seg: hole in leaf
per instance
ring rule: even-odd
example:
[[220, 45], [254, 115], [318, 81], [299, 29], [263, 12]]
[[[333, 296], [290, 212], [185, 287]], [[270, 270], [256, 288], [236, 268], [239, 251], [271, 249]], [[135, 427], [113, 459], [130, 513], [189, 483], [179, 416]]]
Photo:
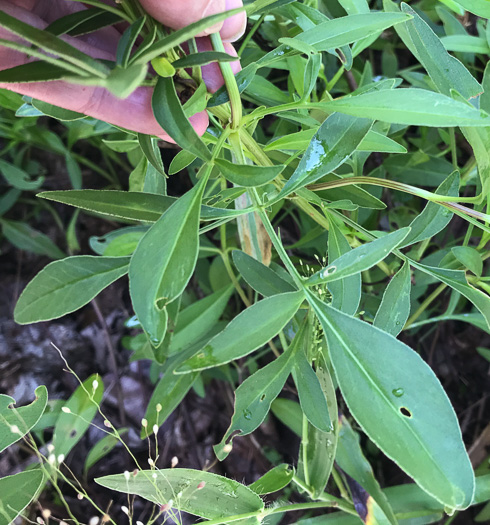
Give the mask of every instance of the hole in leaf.
[[168, 303], [168, 299], [167, 297], [163, 297], [156, 300], [155, 305], [158, 310], [163, 310]]
[[77, 431], [76, 430], [72, 430], [70, 433], [70, 437], [72, 438], [76, 436], [77, 435]]
[[264, 401], [266, 396], [264, 393], [260, 398], [260, 401]]
[[412, 414], [410, 410], [405, 407], [401, 407], [400, 409], [400, 413], [404, 416], [410, 418], [412, 417]]

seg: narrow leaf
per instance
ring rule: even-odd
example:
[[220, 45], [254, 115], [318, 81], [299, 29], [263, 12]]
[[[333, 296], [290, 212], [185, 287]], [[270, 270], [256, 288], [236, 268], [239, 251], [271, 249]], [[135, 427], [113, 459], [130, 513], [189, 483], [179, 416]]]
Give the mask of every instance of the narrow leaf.
[[[97, 484], [127, 494], [135, 494], [156, 504], [163, 505], [173, 501], [180, 511], [189, 513], [207, 519], [222, 518], [224, 513], [229, 516], [264, 510], [264, 504], [260, 497], [249, 488], [231, 479], [212, 473], [198, 470], [174, 468], [148, 471], [139, 471], [126, 480], [124, 474], [111, 475], [96, 479]], [[176, 494], [181, 494], [177, 501]], [[156, 474], [156, 479], [151, 475]]]
[[184, 373], [216, 367], [249, 354], [265, 344], [279, 333], [279, 332], [294, 315], [302, 302], [304, 297], [303, 292], [292, 292], [269, 297], [247, 308], [231, 321], [223, 331], [216, 336], [195, 356], [185, 362], [177, 369], [176, 373]]
[[289, 467], [287, 464], [281, 464], [271, 469], [248, 487], [256, 493], [260, 495], [270, 494], [278, 491], [289, 485], [294, 475], [294, 469]]
[[0, 492], [3, 496], [0, 500], [0, 525], [10, 525], [38, 494], [44, 484], [44, 473], [39, 469], [32, 469], [13, 475], [4, 477], [0, 479]]
[[129, 272], [131, 298], [135, 312], [154, 346], [158, 346], [163, 340], [166, 329], [167, 317], [164, 308], [182, 293], [193, 273], [199, 249], [199, 235], [198, 231], [201, 200], [207, 179], [202, 178], [197, 185], [174, 203], [149, 230], [141, 240], [132, 257]]
[[405, 263], [403, 266], [391, 280], [385, 290], [382, 300], [375, 317], [373, 325], [378, 328], [396, 337], [402, 330], [409, 316], [410, 310], [411, 277], [409, 264]]
[[26, 287], [19, 298], [14, 311], [14, 320], [20, 324], [27, 324], [55, 319], [72, 312], [84, 306], [106, 287], [127, 273], [129, 262], [129, 257], [72, 256], [49, 264], [35, 276]]
[[285, 167], [284, 165], [268, 166], [243, 165], [230, 162], [224, 159], [216, 159], [215, 164], [219, 169], [223, 176], [235, 185], [247, 187], [252, 187], [261, 186], [271, 182], [282, 172]]
[[152, 98], [152, 105], [154, 116], [164, 131], [182, 148], [207, 161], [211, 161], [211, 154], [204, 143], [195, 131], [186, 116], [176, 92], [174, 84], [172, 79], [160, 77], [155, 87]]
[[314, 285], [340, 279], [351, 276], [366, 270], [377, 264], [389, 255], [403, 240], [408, 235], [410, 228], [406, 227], [383, 236], [369, 243], [366, 243], [341, 256], [333, 263], [311, 276], [306, 282], [307, 285]]

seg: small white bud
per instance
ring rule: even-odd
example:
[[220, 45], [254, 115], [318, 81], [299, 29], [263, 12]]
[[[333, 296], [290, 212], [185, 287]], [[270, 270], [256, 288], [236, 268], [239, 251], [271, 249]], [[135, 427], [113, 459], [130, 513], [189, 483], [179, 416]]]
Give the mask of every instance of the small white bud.
[[152, 478], [156, 480], [158, 476], [156, 475], [158, 474], [154, 473], [152, 474]]
[[65, 459], [65, 455], [64, 454], [60, 454], [60, 456], [59, 454], [57, 460], [59, 464], [63, 463], [64, 459]]
[[51, 443], [50, 442], [47, 446], [47, 449], [49, 453], [53, 453], [55, 448], [53, 444]]
[[158, 433], [159, 428], [157, 424], [153, 425], [153, 432], [155, 435], [155, 437]]
[[50, 454], [48, 457], [48, 463], [51, 465], [55, 465], [56, 461], [56, 458], [54, 454]]
[[141, 421], [142, 426], [145, 428], [148, 426], [148, 422], [144, 417]]
[[155, 464], [153, 459], [152, 458], [148, 458], [148, 463], [151, 467], [155, 465], [153, 464]]
[[122, 512], [126, 514], [127, 515], [129, 515], [129, 509], [125, 506], [121, 506], [121, 508]]
[[82, 493], [78, 493], [77, 495], [77, 499], [79, 500], [83, 500], [84, 499], [84, 495]]
[[156, 406], [156, 409], [157, 413], [161, 412], [162, 408], [162, 406], [159, 402]]
[[36, 518], [37, 523], [41, 525], [45, 524], [45, 520], [44, 522], [43, 518], [39, 517]]
[[97, 380], [93, 380], [92, 385], [92, 387], [94, 392], [98, 389], [99, 383]]
[[170, 499], [167, 504], [170, 508], [171, 507], [173, 506], [173, 501], [174, 500]]
[[182, 498], [183, 494], [183, 492], [181, 491], [177, 494], [177, 498], [179, 499]]
[[127, 482], [128, 480], [129, 482], [130, 476], [130, 475], [129, 471], [124, 471], [124, 476]]
[[69, 408], [65, 406], [64, 406], [60, 409], [65, 413], [70, 414], [71, 412], [70, 408]]
[[227, 453], [231, 452], [232, 448], [232, 445], [230, 444], [226, 444], [223, 448], [223, 452]]
[[104, 419], [104, 426], [109, 427], [107, 428], [112, 428], [112, 426], [111, 422], [106, 419], [105, 421]]
[[136, 524], [137, 525], [144, 525], [141, 521], [137, 521]]
[[97, 516], [93, 516], [89, 521], [89, 525], [98, 525], [100, 521], [100, 518]]
[[60, 520], [59, 525], [68, 525], [66, 522], [62, 521], [61, 522]]
[[43, 509], [42, 511], [42, 515], [44, 519], [49, 519], [51, 515], [51, 510], [49, 509]]
[[173, 458], [172, 456], [171, 463], [171, 468], [175, 468], [179, 462], [178, 458], [175, 455]]
[[18, 426], [16, 425], [11, 425], [10, 428], [11, 432], [15, 434], [22, 434]]

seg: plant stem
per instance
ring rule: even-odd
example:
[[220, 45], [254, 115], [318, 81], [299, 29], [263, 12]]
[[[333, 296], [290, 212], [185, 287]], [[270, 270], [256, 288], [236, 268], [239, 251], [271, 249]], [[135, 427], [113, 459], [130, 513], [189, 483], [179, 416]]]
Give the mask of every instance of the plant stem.
[[264, 21], [266, 15], [265, 13], [261, 15], [261, 16], [255, 23], [251, 29], [248, 33], [244, 38], [241, 45], [237, 52], [238, 56], [242, 56], [241, 55], [249, 42], [253, 36], [259, 28], [263, 21]]
[[[230, 62], [219, 62], [219, 66], [228, 92], [231, 108], [231, 128], [236, 129], [241, 125], [242, 117], [242, 104], [240, 95], [233, 71], [232, 71]], [[220, 35], [217, 33], [213, 33], [210, 37], [214, 50], [221, 52], [226, 52]]]

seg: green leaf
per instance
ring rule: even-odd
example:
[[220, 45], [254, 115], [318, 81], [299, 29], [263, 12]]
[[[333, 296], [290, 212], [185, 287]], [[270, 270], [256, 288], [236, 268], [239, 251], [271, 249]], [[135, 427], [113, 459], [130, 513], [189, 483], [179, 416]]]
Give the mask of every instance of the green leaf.
[[476, 97], [483, 91], [482, 87], [460, 61], [448, 53], [441, 41], [426, 22], [407, 4], [402, 3], [401, 8], [403, 12], [410, 14], [413, 18], [405, 24], [411, 43], [405, 37], [404, 42], [427, 71], [439, 92], [451, 97], [451, 89], [455, 89], [466, 99]]
[[164, 177], [166, 176], [161, 155], [160, 150], [158, 146], [158, 140], [150, 136], [139, 133], [138, 136], [138, 141], [142, 151], [150, 164]]
[[[236, 81], [239, 93], [242, 93], [250, 84], [254, 78], [259, 67], [257, 63], [253, 62], [249, 64], [235, 75], [235, 81]], [[221, 105], [229, 101], [229, 96], [225, 85], [223, 86], [215, 92], [208, 102], [208, 107], [213, 107]]]
[[[359, 305], [361, 297], [361, 274], [360, 273], [335, 281], [328, 283], [328, 289], [332, 295], [332, 306], [348, 314], [353, 315], [355, 314]], [[332, 265], [341, 256], [352, 251], [350, 244], [340, 230], [335, 220], [331, 219], [329, 225], [330, 226], [328, 240], [328, 260]]]
[[145, 25], [146, 19], [145, 17], [141, 17], [133, 22], [130, 26], [125, 29], [118, 42], [116, 54], [116, 65], [127, 69], [132, 50], [140, 33]]
[[245, 356], [264, 345], [279, 333], [279, 332], [295, 314], [303, 300], [304, 296], [302, 291], [276, 295], [262, 300], [246, 309], [233, 319], [224, 330], [212, 339], [197, 355], [186, 361], [177, 369], [175, 373], [186, 373], [215, 367]]
[[42, 82], [58, 80], [62, 79], [67, 76], [67, 70], [54, 64], [43, 62], [45, 61], [37, 61], [1, 70], [0, 72], [0, 82], [5, 83], [14, 83], [21, 82], [25, 83], [30, 82]]
[[57, 19], [46, 27], [45, 30], [57, 36], [68, 34], [72, 36], [78, 36], [86, 34], [121, 21], [121, 17], [114, 13], [110, 13], [100, 8], [92, 8], [74, 12]]
[[[231, 479], [208, 472], [196, 470], [175, 468], [152, 471], [139, 471], [127, 480], [123, 474], [111, 475], [96, 479], [97, 483], [103, 486], [119, 492], [138, 495], [154, 503], [161, 505], [172, 503], [180, 511], [189, 513], [207, 519], [221, 518], [225, 515], [236, 515], [264, 510], [264, 503], [258, 495], [247, 487]], [[156, 474], [155, 480], [151, 474]], [[177, 494], [181, 495], [177, 501]]]
[[170, 356], [178, 353], [207, 334], [212, 329], [223, 313], [231, 295], [234, 290], [234, 286], [230, 285], [192, 304], [180, 312], [174, 334], [168, 350], [168, 355]]
[[40, 176], [36, 180], [31, 180], [29, 174], [20, 168], [4, 160], [0, 160], [0, 171], [10, 185], [19, 190], [34, 190], [40, 187], [44, 181], [44, 177]]
[[307, 422], [307, 430], [306, 435], [302, 432], [302, 441], [300, 447], [298, 465], [298, 476], [306, 480], [311, 490], [314, 498], [319, 498], [323, 493], [330, 477], [333, 466], [336, 453], [338, 433], [338, 415], [335, 391], [331, 376], [328, 369], [323, 356], [319, 355], [317, 359], [317, 366], [316, 373], [327, 401], [332, 429], [327, 432], [323, 432]]
[[259, 495], [264, 495], [273, 493], [278, 491], [289, 485], [294, 475], [294, 469], [289, 467], [287, 464], [281, 464], [275, 467], [274, 467], [249, 486], [247, 487], [249, 488]]
[[[180, 404], [197, 379], [200, 373], [196, 373], [181, 375], [176, 375], [169, 371], [167, 371], [158, 382], [154, 389], [146, 410], [145, 417], [148, 422], [148, 427], [141, 430], [141, 439], [146, 439], [149, 433], [153, 432], [153, 427], [155, 424], [159, 426], [163, 425], [164, 423], [172, 413]], [[156, 408], [159, 403], [162, 408], [159, 413]]]
[[357, 148], [357, 151], [372, 152], [395, 153], [407, 153], [407, 149], [395, 141], [384, 135], [373, 130], [370, 130], [361, 142]]
[[397, 89], [369, 92], [328, 102], [315, 103], [309, 105], [327, 111], [335, 111], [356, 117], [377, 120], [393, 124], [438, 127], [471, 126], [490, 126], [490, 119], [487, 113], [441, 94], [421, 89], [411, 88], [401, 88]]
[[490, 54], [490, 47], [487, 41], [484, 37], [480, 37], [468, 35], [450, 35], [441, 38], [441, 41], [447, 51], [469, 53]]
[[202, 195], [206, 184], [206, 178], [202, 178], [197, 185], [176, 201], [149, 230], [141, 240], [131, 260], [129, 272], [131, 298], [135, 312], [154, 346], [161, 344], [165, 335], [167, 320], [165, 307], [182, 293], [192, 275], [197, 259], [199, 247], [199, 219]]
[[[337, 448], [336, 461], [341, 469], [362, 486], [374, 500], [383, 512], [385, 518], [393, 525], [397, 525], [397, 520], [389, 503], [374, 475], [372, 467], [365, 457], [360, 446], [358, 434], [353, 430], [348, 421], [342, 414], [339, 419], [339, 435]], [[372, 506], [368, 500], [367, 510], [372, 511]], [[370, 522], [368, 515], [366, 522]]]
[[61, 39], [48, 32], [36, 28], [11, 16], [4, 11], [0, 11], [0, 25], [9, 31], [40, 48], [45, 52], [51, 53], [80, 68], [81, 73], [85, 72], [100, 78], [104, 78], [108, 73], [108, 69], [101, 63], [72, 46]]
[[37, 495], [44, 483], [44, 473], [39, 469], [33, 469], [10, 476], [7, 476], [0, 479], [0, 492], [3, 496], [0, 500], [0, 525], [8, 525], [12, 523]]
[[382, 300], [375, 317], [373, 325], [378, 328], [396, 337], [402, 330], [409, 316], [410, 310], [411, 277], [409, 264], [406, 262], [403, 266], [391, 280], [385, 290]]
[[461, 5], [463, 8], [480, 17], [490, 19], [490, 6], [487, 0], [457, 0], [457, 4]]
[[130, 96], [141, 84], [145, 80], [148, 70], [148, 66], [145, 64], [132, 64], [125, 68], [117, 66], [111, 70], [103, 84], [105, 88], [118, 98], [124, 99]]
[[371, 440], [417, 482], [422, 488], [449, 508], [466, 508], [472, 501], [474, 489], [474, 474], [461, 437], [461, 433], [455, 413], [437, 378], [425, 362], [407, 346], [390, 335], [364, 322], [339, 312], [308, 293], [308, 300], [318, 316], [327, 339], [331, 360], [344, 398], [351, 412]]
[[482, 258], [480, 254], [476, 249], [469, 246], [458, 246], [452, 248], [451, 251], [458, 261], [477, 276], [481, 276], [483, 271], [483, 263]]
[[38, 193], [37, 197], [77, 207], [86, 210], [106, 215], [106, 216], [138, 221], [147, 222], [154, 222], [158, 221], [168, 208], [177, 201], [172, 197], [139, 192], [130, 192], [110, 190], [68, 190], [66, 191], [51, 191]]
[[159, 77], [152, 96], [152, 106], [154, 115], [157, 121], [162, 128], [179, 146], [200, 158], [207, 161], [211, 160], [211, 153], [193, 128], [186, 116], [176, 92], [172, 78], [167, 78]]
[[0, 393], [0, 453], [25, 435], [34, 427], [41, 417], [47, 405], [48, 395], [46, 387], [40, 386], [35, 389], [36, 399], [30, 405], [18, 408], [14, 408], [15, 400], [11, 397]]
[[93, 374], [80, 385], [70, 397], [65, 404], [64, 409], [60, 414], [56, 422], [54, 430], [53, 439], [54, 453], [58, 459], [60, 454], [66, 457], [68, 454], [79, 441], [90, 427], [91, 423], [97, 412], [101, 402], [104, 390], [104, 385], [101, 378], [97, 374]]
[[330, 116], [324, 121], [311, 141], [297, 168], [280, 193], [277, 198], [285, 197], [298, 188], [303, 187], [314, 182], [337, 168], [347, 160], [357, 148], [372, 126], [372, 121], [367, 119], [351, 117], [337, 113]]
[[281, 398], [276, 398], [271, 405], [271, 410], [275, 416], [285, 425], [291, 429], [300, 438], [302, 434], [302, 420], [303, 414], [300, 406], [298, 402], [292, 400]]
[[294, 363], [293, 373], [294, 381], [297, 387], [300, 404], [304, 414], [310, 423], [322, 432], [331, 432], [333, 428], [326, 399], [318, 378], [305, 356], [304, 350], [297, 353]]
[[[429, 202], [421, 213], [416, 216], [414, 220], [410, 223], [410, 232], [404, 240], [401, 246], [405, 247], [432, 237], [444, 229], [449, 224], [454, 214], [448, 209], [433, 202]], [[445, 179], [437, 189], [435, 193], [445, 196], [459, 196], [459, 172], [455, 171]]]
[[293, 286], [286, 281], [273, 270], [263, 264], [244, 252], [239, 250], [234, 250], [232, 253], [233, 262], [243, 278], [252, 288], [265, 297], [267, 297], [282, 293], [294, 291]]
[[482, 314], [485, 319], [487, 326], [490, 327], [490, 297], [482, 291], [475, 288], [467, 282], [464, 271], [446, 269], [433, 267], [416, 262], [410, 259], [410, 264], [416, 268], [432, 276], [451, 287], [469, 300]]
[[0, 223], [2, 227], [2, 231], [5, 236], [13, 245], [22, 250], [41, 255], [47, 256], [53, 259], [61, 259], [67, 256], [53, 243], [49, 237], [31, 227], [27, 224], [22, 222], [2, 220]]
[[319, 24], [312, 28], [298, 35], [296, 39], [311, 45], [318, 51], [323, 51], [344, 46], [371, 35], [373, 32], [382, 31], [396, 24], [410, 20], [410, 16], [399, 13], [365, 13], [332, 19]]
[[42, 101], [33, 99], [31, 101], [32, 106], [43, 113], [43, 114], [61, 121], [72, 121], [82, 119], [86, 117], [81, 113], [76, 112], [57, 107]]
[[238, 60], [238, 56], [233, 56], [226, 53], [214, 51], [204, 51], [202, 52], [190, 54], [183, 57], [172, 62], [172, 66], [176, 69], [193, 67], [206, 65], [213, 62], [230, 62]]
[[119, 257], [72, 256], [49, 264], [31, 280], [22, 293], [17, 302], [14, 312], [14, 320], [20, 324], [26, 324], [55, 319], [72, 312], [87, 304], [101, 291], [113, 282], [128, 272], [129, 257]]
[[[84, 467], [84, 474], [86, 475], [90, 468], [106, 456], [120, 443], [120, 439], [115, 435], [109, 434], [101, 439], [91, 448], [86, 457]], [[117, 430], [120, 436], [126, 434], [129, 429], [127, 428], [122, 428]]]
[[[250, 434], [260, 426], [269, 412], [272, 401], [278, 396], [291, 372], [294, 362], [294, 358], [299, 343], [293, 342], [289, 349], [273, 361], [250, 376], [236, 389], [234, 412], [230, 425], [220, 443], [214, 447], [215, 454], [220, 461], [224, 460], [231, 451], [231, 446], [235, 437]], [[298, 332], [298, 336], [302, 339], [302, 333]]]
[[311, 276], [306, 282], [307, 285], [315, 285], [337, 280], [354, 275], [368, 269], [377, 264], [389, 255], [403, 240], [408, 234], [411, 229], [407, 227], [382, 236], [382, 237], [358, 247], [342, 255], [332, 263], [323, 269]]
[[236, 185], [246, 187], [252, 187], [261, 186], [271, 182], [285, 169], [285, 165], [267, 166], [244, 165], [235, 163], [222, 159], [216, 159], [215, 164], [219, 169], [222, 175], [231, 182]]

